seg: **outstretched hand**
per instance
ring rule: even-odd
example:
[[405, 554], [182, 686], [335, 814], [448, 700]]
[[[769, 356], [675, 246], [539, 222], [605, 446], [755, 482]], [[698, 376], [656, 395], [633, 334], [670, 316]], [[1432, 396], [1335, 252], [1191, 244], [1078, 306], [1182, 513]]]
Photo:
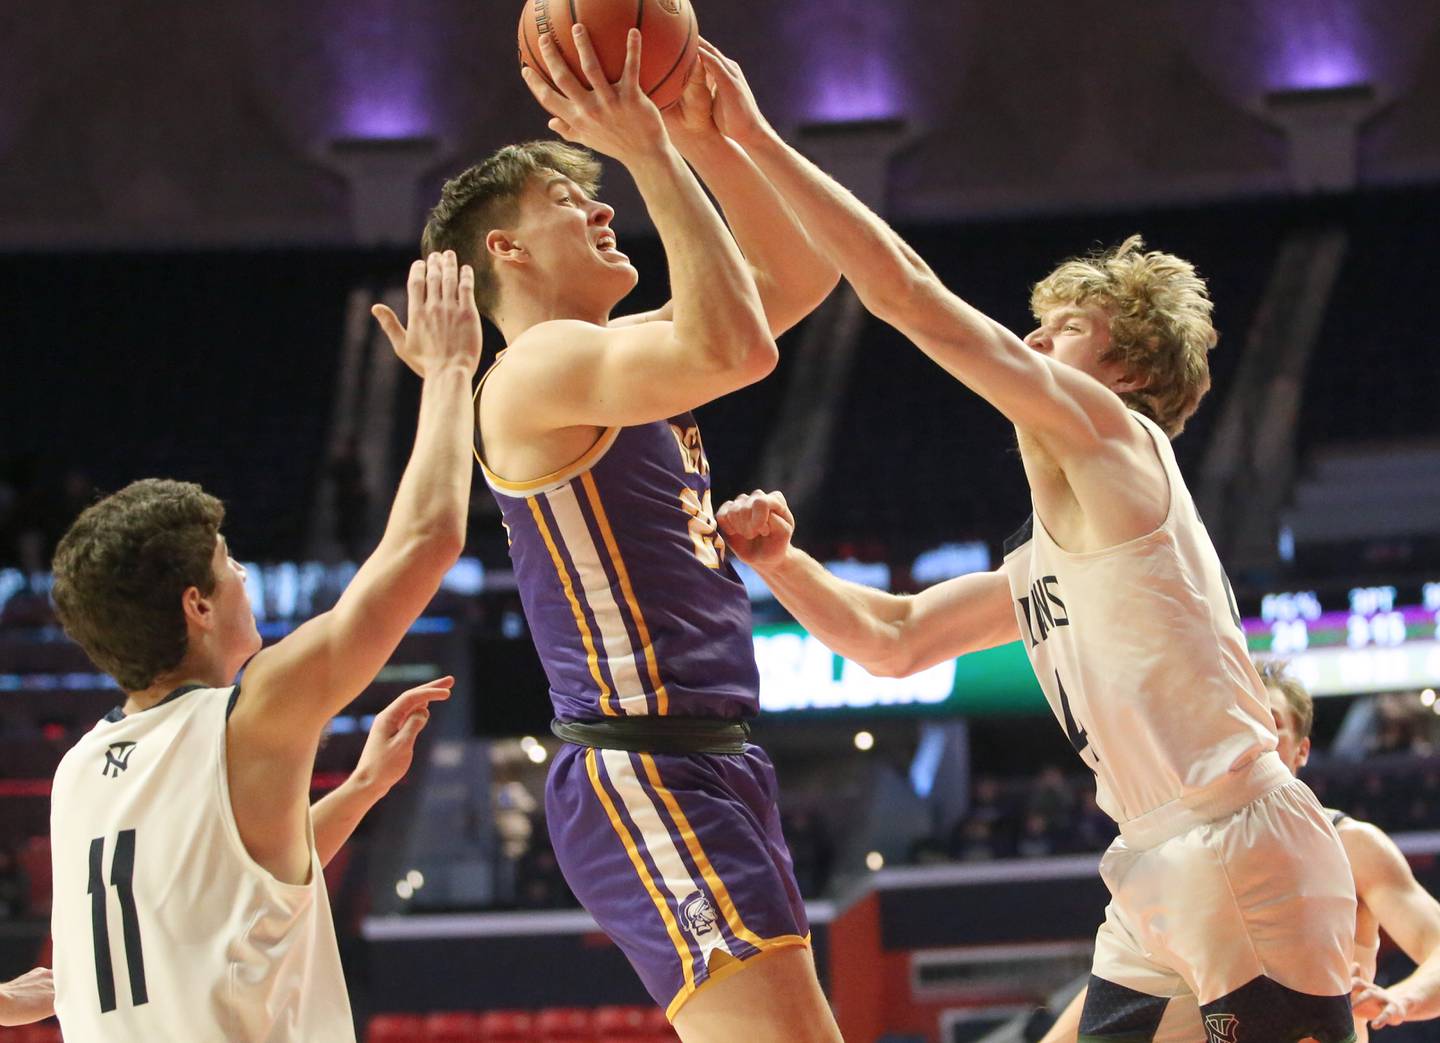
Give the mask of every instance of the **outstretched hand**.
[[462, 365], [473, 375], [479, 364], [483, 342], [483, 330], [474, 296], [474, 272], [470, 265], [459, 265], [455, 252], [447, 250], [412, 263], [407, 282], [407, 325], [402, 325], [392, 309], [382, 303], [374, 305], [371, 311], [400, 359], [422, 379], [452, 363]]
[[761, 111], [739, 64], [725, 55], [709, 41], [701, 38], [697, 64], [703, 66], [713, 97], [713, 119], [723, 133], [742, 146], [747, 147], [773, 132]]
[[400, 695], [376, 716], [355, 769], [354, 776], [358, 784], [381, 793], [390, 789], [407, 773], [412, 763], [416, 740], [428, 722], [430, 703], [449, 699], [454, 682], [454, 676], [446, 676], [408, 690]]
[[728, 546], [745, 562], [756, 567], [777, 563], [784, 558], [790, 546], [795, 526], [795, 520], [782, 493], [757, 491], [723, 503], [715, 517]]
[[570, 67], [550, 31], [540, 34], [542, 56], [550, 75], [551, 84], [529, 66], [522, 66], [521, 76], [542, 107], [552, 116], [549, 128], [563, 138], [627, 163], [665, 147], [669, 140], [660, 112], [641, 88], [639, 83], [642, 44], [640, 31], [632, 29], [627, 36], [625, 65], [617, 83], [609, 82], [587, 31], [577, 22], [572, 31], [585, 83]]
[[1392, 992], [1370, 981], [1364, 977], [1357, 975], [1352, 978], [1351, 1002], [1354, 1015], [1367, 1021], [1371, 1027], [1377, 1029], [1403, 1024], [1409, 1019], [1406, 1004]]

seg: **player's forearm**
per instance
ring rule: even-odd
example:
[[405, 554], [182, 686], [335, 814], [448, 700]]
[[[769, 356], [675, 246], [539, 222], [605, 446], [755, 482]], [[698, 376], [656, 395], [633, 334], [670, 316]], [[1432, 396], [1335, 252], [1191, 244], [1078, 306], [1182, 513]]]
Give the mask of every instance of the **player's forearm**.
[[735, 241], [684, 160], [668, 145], [642, 162], [628, 164], [666, 250], [671, 284], [675, 338], [685, 351], [694, 352], [698, 364], [727, 369], [755, 369], [757, 378], [774, 366], [775, 349], [752, 272]]
[[382, 544], [405, 547], [408, 551], [431, 560], [443, 575], [463, 548], [471, 482], [473, 424], [470, 401], [472, 376], [464, 366], [453, 363], [426, 377], [423, 384], [417, 431], [411, 455], [399, 484]]
[[[948, 292], [923, 259], [882, 219], [843, 186], [785, 142], [772, 129], [747, 144], [747, 152], [780, 193], [820, 250], [833, 260], [869, 311], [915, 340], [942, 365], [952, 368], [965, 352], [995, 346], [1000, 334], [994, 321]], [[948, 346], [943, 359], [927, 343], [938, 338]]]
[[352, 774], [339, 786], [314, 804], [311, 811], [316, 848], [322, 866], [328, 864], [353, 833], [362, 819], [386, 793]]
[[792, 546], [780, 562], [770, 566], [758, 566], [757, 570], [775, 596], [803, 627], [833, 651], [877, 674], [893, 673], [901, 649], [899, 627], [905, 599], [840, 579], [830, 573], [810, 555]]
[[1067, 1006], [1039, 1043], [1077, 1043], [1081, 1013], [1088, 990], [1083, 987]]
[[839, 267], [816, 244], [779, 193], [750, 157], [732, 140], [720, 134], [708, 134], [683, 143], [682, 152], [718, 202], [743, 255], [753, 269], [757, 286], [772, 332], [777, 336], [803, 319], [825, 299], [838, 283]]
[[915, 282], [934, 278], [928, 266], [885, 222], [845, 188], [771, 130], [747, 144], [747, 153], [778, 191], [821, 250], [836, 264], [871, 311], [881, 315], [882, 309], [897, 306], [912, 293]]

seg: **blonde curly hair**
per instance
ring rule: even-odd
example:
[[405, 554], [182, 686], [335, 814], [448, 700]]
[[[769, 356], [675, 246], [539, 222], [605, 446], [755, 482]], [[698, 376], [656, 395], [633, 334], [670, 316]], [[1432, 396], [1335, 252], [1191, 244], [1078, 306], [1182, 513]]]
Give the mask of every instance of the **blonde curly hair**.
[[1039, 322], [1046, 313], [1067, 305], [1097, 305], [1110, 316], [1111, 343], [1101, 361], [1118, 361], [1137, 375], [1148, 378], [1144, 388], [1121, 394], [1127, 405], [1154, 420], [1173, 440], [1183, 429], [1211, 385], [1207, 354], [1218, 340], [1211, 319], [1213, 306], [1205, 282], [1190, 263], [1166, 252], [1146, 251], [1141, 236], [1133, 234], [1117, 247], [1067, 260], [1033, 288], [1029, 306]]

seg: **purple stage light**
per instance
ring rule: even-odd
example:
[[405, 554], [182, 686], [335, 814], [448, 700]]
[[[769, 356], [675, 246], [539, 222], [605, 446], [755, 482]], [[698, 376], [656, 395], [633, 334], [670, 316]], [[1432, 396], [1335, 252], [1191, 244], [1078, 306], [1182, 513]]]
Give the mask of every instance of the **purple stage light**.
[[359, 0], [342, 6], [335, 4], [335, 28], [326, 43], [338, 87], [335, 136], [376, 139], [391, 139], [424, 136], [435, 131], [434, 94], [437, 58], [443, 51], [443, 27], [433, 19], [409, 16], [402, 6], [380, 0]]
[[344, 137], [371, 139], [398, 139], [422, 136], [431, 130], [432, 119], [414, 84], [387, 84], [371, 83], [348, 94], [339, 127]]
[[792, 5], [786, 17], [787, 36], [805, 42], [794, 70], [803, 79], [799, 96], [804, 99], [800, 115], [809, 122], [845, 122], [896, 118], [906, 113], [906, 85], [900, 73], [904, 63], [901, 54], [908, 38], [904, 11], [897, 5], [861, 0], [831, 0], [819, 18], [813, 5]]
[[845, 122], [889, 119], [899, 117], [905, 109], [904, 91], [886, 56], [873, 52], [860, 55], [858, 63], [847, 63], [839, 68], [828, 67], [820, 70], [812, 81], [814, 85], [806, 110], [808, 117], [814, 122]]
[[1371, 73], [1361, 53], [1368, 39], [1355, 0], [1288, 0], [1288, 2], [1268, 4], [1262, 9], [1271, 31], [1270, 66], [1271, 89], [1303, 90], [1342, 87], [1365, 82]]

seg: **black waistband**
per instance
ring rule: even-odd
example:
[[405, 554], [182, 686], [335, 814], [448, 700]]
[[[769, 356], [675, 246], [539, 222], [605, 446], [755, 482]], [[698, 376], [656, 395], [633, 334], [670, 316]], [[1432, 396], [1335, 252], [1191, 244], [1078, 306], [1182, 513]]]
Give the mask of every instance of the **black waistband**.
[[751, 731], [746, 721], [715, 718], [636, 716], [584, 722], [551, 721], [551, 732], [565, 742], [593, 748], [646, 753], [677, 754], [739, 754], [744, 752]]

